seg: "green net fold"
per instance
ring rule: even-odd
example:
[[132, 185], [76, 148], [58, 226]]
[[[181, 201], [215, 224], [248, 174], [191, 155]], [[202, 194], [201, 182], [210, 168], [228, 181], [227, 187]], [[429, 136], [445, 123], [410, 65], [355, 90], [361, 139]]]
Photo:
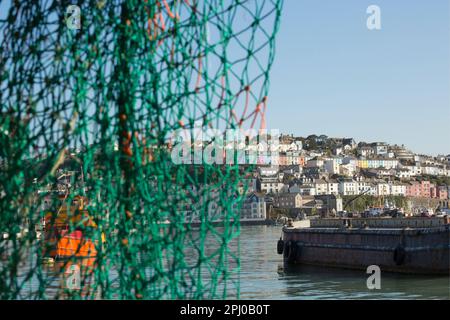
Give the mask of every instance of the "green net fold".
[[274, 58], [274, 41], [279, 25], [282, 0], [162, 0], [48, 1], [0, 1], [0, 299], [176, 299], [239, 298], [239, 257], [240, 207], [245, 196], [246, 178], [252, 166], [198, 162], [175, 164], [171, 150], [176, 142], [174, 134], [181, 131], [192, 138], [199, 131], [245, 128], [265, 128], [269, 72]]

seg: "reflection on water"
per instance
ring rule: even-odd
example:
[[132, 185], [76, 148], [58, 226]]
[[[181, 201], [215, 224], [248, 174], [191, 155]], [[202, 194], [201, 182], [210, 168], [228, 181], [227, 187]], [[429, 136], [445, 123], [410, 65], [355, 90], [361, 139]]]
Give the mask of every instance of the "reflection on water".
[[381, 290], [369, 290], [366, 286], [367, 275], [364, 270], [350, 270], [309, 266], [283, 267], [282, 256], [276, 253], [276, 241], [280, 238], [281, 227], [253, 226], [251, 227], [242, 227], [240, 239], [241, 251], [241, 263], [240, 290], [242, 299], [450, 299], [449, 277], [443, 276], [422, 276], [387, 273], [381, 273]]

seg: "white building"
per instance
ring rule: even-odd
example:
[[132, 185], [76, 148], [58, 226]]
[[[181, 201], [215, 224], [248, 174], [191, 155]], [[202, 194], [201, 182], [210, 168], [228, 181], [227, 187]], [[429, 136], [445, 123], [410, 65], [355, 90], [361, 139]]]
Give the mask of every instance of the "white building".
[[266, 203], [263, 195], [255, 193], [250, 193], [245, 199], [242, 205], [241, 210], [241, 220], [266, 220], [267, 218], [266, 207]]
[[395, 176], [402, 179], [408, 179], [412, 177], [412, 172], [410, 170], [403, 168], [397, 168], [395, 172]]
[[383, 161], [381, 161], [382, 167], [387, 169], [391, 169], [398, 168], [399, 164], [399, 161], [396, 159], [383, 159]]
[[363, 193], [368, 195], [371, 194], [372, 188], [373, 188], [372, 183], [369, 182], [369, 181], [362, 179], [356, 181], [356, 189], [357, 194], [363, 194]]
[[377, 196], [381, 196], [390, 195], [391, 190], [390, 185], [386, 182], [379, 181], [376, 185], [377, 191]]
[[363, 146], [358, 148], [357, 152], [359, 156], [366, 157], [372, 156], [375, 152], [373, 148], [369, 146]]
[[303, 195], [307, 195], [311, 196], [316, 195], [316, 191], [314, 186], [310, 185], [301, 185], [300, 187], [299, 185], [300, 194]]
[[281, 142], [278, 147], [278, 151], [281, 152], [298, 151], [296, 152], [303, 150], [303, 146], [302, 141], [298, 140], [291, 143], [285, 143], [281, 144]]
[[261, 178], [259, 181], [260, 186], [260, 190], [261, 192], [270, 193], [277, 193], [281, 192], [282, 188], [283, 188], [284, 184], [277, 179], [275, 178], [271, 179], [265, 178], [267, 179]]
[[323, 163], [323, 167], [325, 171], [331, 174], [339, 174], [340, 172], [340, 164], [342, 164], [342, 159], [340, 158], [333, 158], [329, 159], [325, 159]]
[[323, 195], [328, 194], [328, 184], [325, 180], [319, 179], [315, 179], [314, 181], [315, 195]]
[[344, 195], [357, 195], [357, 186], [356, 182], [352, 179], [344, 179], [340, 181], [339, 182], [339, 194]]
[[346, 157], [342, 159], [342, 163], [340, 167], [340, 174], [348, 176], [352, 176], [356, 173], [356, 169], [358, 164], [358, 160], [353, 157]]
[[439, 176], [443, 176], [447, 175], [446, 172], [447, 174], [445, 167], [441, 166], [439, 166], [425, 165], [421, 167], [421, 170], [422, 174], [427, 175]]
[[400, 168], [407, 169], [409, 171], [411, 176], [418, 176], [422, 174], [422, 168], [418, 165], [414, 165], [410, 166], [408, 165], [404, 165]]
[[279, 168], [276, 166], [259, 166], [258, 169], [260, 176], [275, 176], [278, 172]]
[[377, 155], [386, 155], [388, 152], [388, 145], [385, 143], [381, 142], [377, 142], [376, 144], [375, 142], [373, 149], [374, 147], [374, 153]]
[[338, 195], [339, 193], [339, 183], [335, 180], [329, 180], [327, 184], [327, 194]]
[[340, 167], [339, 173], [346, 176], [350, 177], [354, 175], [356, 172], [356, 166], [352, 163], [348, 163], [344, 164], [341, 164]]
[[390, 194], [394, 196], [405, 196], [406, 194], [406, 185], [402, 183], [397, 183], [399, 182], [390, 184]]

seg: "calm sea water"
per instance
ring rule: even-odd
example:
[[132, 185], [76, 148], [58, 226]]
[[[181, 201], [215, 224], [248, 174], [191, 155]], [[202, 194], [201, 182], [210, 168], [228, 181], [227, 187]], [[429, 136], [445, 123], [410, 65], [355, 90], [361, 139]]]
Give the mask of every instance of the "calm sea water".
[[307, 266], [291, 268], [283, 268], [282, 256], [276, 253], [276, 242], [281, 234], [281, 228], [273, 226], [242, 226], [240, 240], [241, 252], [241, 264], [240, 285], [241, 299], [372, 299], [450, 299], [450, 278], [445, 276], [422, 276], [387, 273], [381, 273], [381, 290], [369, 290], [366, 285], [368, 275], [364, 270], [358, 271], [333, 268], [326, 268]]
[[[282, 256], [276, 253], [276, 243], [281, 234], [281, 227], [269, 226], [241, 226], [240, 245], [241, 270], [238, 276], [240, 285], [240, 299], [262, 299], [266, 300], [275, 299], [340, 299], [450, 299], [450, 278], [445, 276], [422, 276], [381, 273], [381, 290], [369, 290], [366, 285], [368, 274], [363, 270], [359, 271], [334, 268], [328, 268], [305, 266], [285, 268], [282, 261]], [[48, 299], [52, 297], [60, 290], [61, 280], [50, 270], [48, 274], [46, 290]], [[24, 288], [21, 299], [30, 299], [38, 289], [38, 279], [32, 279]], [[231, 298], [236, 298], [235, 286], [227, 295]], [[230, 251], [238, 250], [234, 240]], [[111, 279], [117, 278], [117, 272], [113, 271], [111, 275]], [[204, 275], [206, 282], [210, 275], [207, 271]], [[25, 277], [27, 268], [25, 266], [23, 277]]]

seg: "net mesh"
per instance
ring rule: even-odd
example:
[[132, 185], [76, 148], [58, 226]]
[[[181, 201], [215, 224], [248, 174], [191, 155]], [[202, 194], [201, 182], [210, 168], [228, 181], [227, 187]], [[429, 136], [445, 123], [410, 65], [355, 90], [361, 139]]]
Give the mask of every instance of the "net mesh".
[[192, 164], [174, 164], [171, 153], [173, 132], [181, 130], [193, 136], [197, 130], [264, 127], [269, 72], [274, 56], [274, 38], [278, 29], [283, 0], [162, 0], [48, 1], [0, 1], [0, 299], [194, 299], [239, 297], [239, 218], [249, 167], [205, 163], [204, 159]]

